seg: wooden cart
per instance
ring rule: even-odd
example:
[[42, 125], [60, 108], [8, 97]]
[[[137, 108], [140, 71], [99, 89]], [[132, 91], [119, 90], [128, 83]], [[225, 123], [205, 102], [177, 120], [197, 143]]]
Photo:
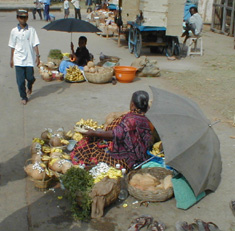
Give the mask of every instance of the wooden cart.
[[161, 53], [165, 52], [167, 56], [171, 56], [174, 55], [178, 56], [180, 53], [180, 48], [179, 41], [177, 36], [172, 36], [166, 35], [166, 28], [164, 27], [159, 27], [141, 26], [134, 22], [128, 22], [128, 25], [130, 25], [128, 39], [128, 46], [130, 53], [134, 53], [137, 58], [141, 55], [141, 51], [142, 47], [149, 47], [151, 52], [153, 52], [160, 51]]
[[[133, 1], [126, 0], [122, 0], [121, 4], [122, 10], [122, 15], [123, 23], [126, 24], [129, 31], [128, 38], [128, 43], [129, 51], [135, 54], [136, 58], [140, 56], [142, 47], [149, 47], [152, 53], [153, 52], [160, 49], [162, 52], [166, 52], [166, 56], [179, 55], [180, 51], [179, 41], [179, 37], [182, 33], [182, 26], [185, 0], [131, 0]], [[140, 13], [142, 17], [138, 21]]]

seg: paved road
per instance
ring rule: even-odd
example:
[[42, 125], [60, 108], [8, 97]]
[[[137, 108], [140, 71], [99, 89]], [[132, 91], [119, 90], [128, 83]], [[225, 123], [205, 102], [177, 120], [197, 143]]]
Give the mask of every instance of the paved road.
[[[128, 110], [130, 97], [135, 90], [143, 89], [150, 93], [149, 85], [172, 90], [184, 95], [179, 89], [174, 89], [162, 78], [138, 78], [133, 83], [127, 84], [118, 83], [117, 85], [105, 84], [100, 85], [87, 83], [73, 84], [55, 81], [48, 83], [41, 80], [36, 70], [36, 82], [29, 103], [25, 106], [21, 106], [16, 83], [14, 69], [9, 68], [9, 57], [10, 49], [7, 47], [10, 31], [16, 24], [15, 13], [1, 13], [0, 20], [1, 35], [0, 40], [1, 47], [0, 62], [0, 103], [1, 113], [0, 122], [1, 134], [0, 171], [1, 175], [0, 206], [0, 231], [23, 231], [28, 230], [32, 231], [77, 230], [104, 230], [111, 231], [118, 230], [123, 231], [127, 229], [133, 217], [137, 215], [146, 214], [153, 215], [155, 219], [159, 219], [166, 223], [169, 230], [174, 230], [174, 225], [177, 220], [185, 220], [191, 223], [194, 218], [200, 218], [206, 221], [213, 221], [224, 231], [228, 230], [234, 219], [228, 205], [234, 194], [234, 181], [233, 168], [234, 158], [231, 154], [234, 150], [234, 144], [228, 138], [234, 130], [226, 124], [219, 124], [215, 129], [221, 141], [221, 148], [223, 159], [222, 183], [217, 191], [211, 194], [187, 211], [176, 209], [175, 198], [163, 203], [152, 203], [147, 208], [132, 204], [136, 199], [129, 197], [127, 201], [129, 207], [123, 208], [121, 203], [110, 208], [102, 219], [88, 223], [73, 222], [68, 211], [68, 203], [64, 198], [58, 201], [58, 196], [63, 195], [59, 188], [45, 193], [35, 190], [33, 185], [25, 176], [23, 169], [25, 162], [30, 156], [29, 147], [33, 137], [38, 137], [45, 128], [51, 128], [55, 130], [62, 126], [67, 130], [72, 128], [75, 123], [82, 118], [92, 118], [102, 123], [108, 112]], [[45, 21], [33, 21], [31, 15], [28, 23], [36, 28], [41, 42], [40, 51], [42, 61], [46, 61], [49, 49], [58, 48], [65, 52], [69, 52], [70, 33], [50, 32], [40, 29], [45, 25]], [[103, 38], [93, 34], [85, 34], [88, 38], [88, 48], [94, 55], [97, 63], [100, 52], [121, 57], [121, 64], [128, 65], [134, 60], [134, 56], [129, 53], [125, 44], [118, 49], [116, 40]], [[182, 71], [186, 66], [193, 67], [194, 59], [187, 59], [169, 63], [164, 56], [151, 56], [151, 59], [158, 59], [160, 69]], [[76, 43], [79, 34], [73, 33], [72, 40]], [[57, 13], [56, 18], [62, 17], [62, 13]]]

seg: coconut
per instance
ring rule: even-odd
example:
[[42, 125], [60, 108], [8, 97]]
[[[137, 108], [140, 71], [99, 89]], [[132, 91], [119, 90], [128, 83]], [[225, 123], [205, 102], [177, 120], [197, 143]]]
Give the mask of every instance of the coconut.
[[51, 170], [58, 172], [59, 174], [62, 170], [62, 163], [60, 163], [61, 159], [59, 158], [54, 158], [56, 159], [52, 159], [49, 163], [50, 169], [53, 169]]
[[53, 147], [55, 147], [62, 146], [62, 145], [61, 141], [59, 137], [55, 136], [56, 137], [52, 137], [49, 142]]
[[93, 67], [92, 66], [89, 70], [90, 73], [95, 73], [95, 68]]
[[50, 155], [51, 158], [60, 158], [62, 155], [62, 153], [60, 152], [52, 152]]
[[65, 174], [66, 173], [68, 169], [70, 169], [73, 165], [71, 162], [67, 161], [64, 163], [63, 162], [62, 169], [62, 173]]
[[98, 69], [98, 73], [103, 73], [105, 69], [104, 67], [99, 67]]
[[89, 71], [89, 67], [88, 66], [84, 66], [84, 71], [87, 72]]
[[41, 160], [41, 155], [39, 154], [32, 154], [31, 160], [33, 164], [36, 162], [40, 162]]
[[87, 63], [88, 68], [89, 67], [90, 68], [95, 66], [94, 62], [90, 61]]
[[32, 169], [31, 173], [31, 177], [36, 180], [42, 180], [46, 178], [46, 174], [45, 171], [40, 172], [38, 169]]
[[54, 68], [55, 67], [55, 63], [53, 62], [48, 62], [47, 65], [49, 68]]
[[38, 151], [37, 147], [40, 147], [41, 149], [41, 144], [37, 143], [38, 142], [33, 142], [30, 148], [31, 154], [36, 154]]
[[27, 174], [27, 175], [31, 176], [31, 174], [33, 170], [33, 164], [30, 164], [25, 167], [24, 168], [24, 169]]
[[47, 130], [45, 130], [45, 131], [41, 133], [41, 139], [43, 139], [45, 141], [49, 141], [50, 137], [51, 137], [51, 133]]

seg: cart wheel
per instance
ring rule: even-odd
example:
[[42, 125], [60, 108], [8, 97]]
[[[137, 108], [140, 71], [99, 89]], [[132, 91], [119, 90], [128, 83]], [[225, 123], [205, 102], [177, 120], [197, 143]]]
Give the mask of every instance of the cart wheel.
[[173, 39], [171, 39], [168, 43], [168, 44], [166, 48], [166, 56], [170, 57], [174, 55], [175, 44]]
[[129, 31], [128, 38], [128, 44], [129, 52], [132, 53], [133, 53], [134, 49], [134, 30], [132, 27]]
[[135, 37], [135, 42], [134, 53], [137, 58], [140, 57], [142, 45], [142, 39], [141, 32], [138, 30], [136, 30]]
[[181, 52], [181, 48], [179, 44], [177, 43], [175, 43], [175, 45], [174, 52], [175, 56], [180, 56]]

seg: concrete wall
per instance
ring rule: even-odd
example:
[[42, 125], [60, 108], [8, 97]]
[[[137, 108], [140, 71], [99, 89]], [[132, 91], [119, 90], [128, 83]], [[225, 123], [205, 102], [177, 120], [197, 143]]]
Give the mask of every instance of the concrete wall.
[[31, 0], [0, 0], [0, 4], [32, 4], [33, 6], [33, 1]]
[[213, 4], [213, 0], [199, 0], [198, 5], [198, 11], [201, 16], [202, 16], [203, 22], [208, 24], [209, 22], [209, 25], [212, 21], [212, 12]]

